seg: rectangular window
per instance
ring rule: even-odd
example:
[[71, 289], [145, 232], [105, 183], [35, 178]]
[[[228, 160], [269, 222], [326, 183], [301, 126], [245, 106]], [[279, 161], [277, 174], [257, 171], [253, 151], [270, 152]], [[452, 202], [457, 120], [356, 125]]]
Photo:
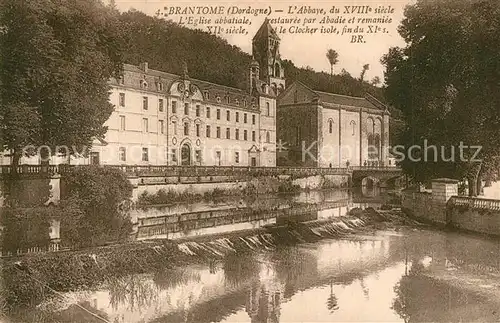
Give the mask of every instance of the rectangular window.
[[238, 140], [239, 140], [239, 129], [235, 129], [235, 139]]
[[143, 110], [148, 110], [148, 97], [143, 97]]
[[226, 128], [226, 139], [230, 139], [230, 128]]
[[206, 110], [206, 118], [208, 118], [209, 120], [210, 116], [210, 107], [207, 107]]
[[176, 135], [177, 135], [177, 123], [176, 121], [172, 121], [173, 134]]
[[121, 131], [125, 131], [126, 129], [126, 121], [125, 116], [120, 116], [120, 129]]
[[185, 103], [184, 108], [184, 113], [185, 115], [189, 115], [189, 103]]
[[184, 125], [184, 135], [187, 136], [189, 135], [189, 123], [185, 122]]
[[121, 107], [125, 107], [125, 93], [119, 93], [119, 106]]
[[230, 121], [230, 112], [228, 109], [226, 112], [226, 117], [227, 121]]
[[221, 117], [220, 110], [221, 109], [217, 109], [216, 114], [217, 121], [218, 119], [219, 121]]
[[271, 114], [270, 103], [268, 102], [266, 102], [266, 112], [267, 116], [270, 116]]
[[216, 130], [216, 137], [219, 138], [220, 138], [221, 135], [220, 131], [220, 127], [217, 127]]
[[176, 151], [177, 153], [176, 149], [172, 149], [171, 152], [171, 161], [175, 163], [177, 162], [177, 156]]
[[143, 132], [147, 132], [145, 133], [149, 132], [149, 127], [148, 127], [149, 125], [148, 120], [147, 118], [143, 118]]
[[199, 165], [202, 161], [201, 150], [195, 150], [195, 160]]
[[252, 115], [252, 124], [255, 125], [256, 123], [256, 115]]
[[119, 150], [119, 160], [123, 162], [127, 161], [126, 160], [126, 148], [124, 147], [120, 147]]
[[148, 148], [142, 148], [142, 161], [146, 161], [145, 162], [149, 161], [149, 155]]
[[163, 112], [164, 110], [164, 101], [163, 99], [159, 99], [159, 112]]
[[196, 136], [199, 137], [200, 137], [200, 124], [196, 124]]
[[254, 141], [255, 143], [256, 139], [256, 132], [254, 131], [252, 131], [252, 141]]
[[248, 141], [247, 130], [244, 130], [244, 138], [245, 142], [247, 139]]
[[236, 112], [236, 117], [235, 115], [236, 121], [237, 122], [239, 122], [239, 112]]
[[209, 125], [207, 125], [206, 128], [206, 137], [209, 138], [210, 138], [211, 134], [211, 130]]
[[200, 117], [200, 109], [201, 109], [200, 105], [196, 105], [196, 117]]
[[177, 103], [176, 101], [172, 101], [172, 114], [176, 114], [177, 112]]
[[162, 134], [164, 134], [164, 122], [163, 120], [159, 120], [159, 124], [158, 125], [159, 129], [159, 133]]
[[238, 164], [239, 164], [240, 160], [239, 152], [235, 152], [235, 163]]
[[244, 113], [244, 123], [247, 123], [247, 113]]

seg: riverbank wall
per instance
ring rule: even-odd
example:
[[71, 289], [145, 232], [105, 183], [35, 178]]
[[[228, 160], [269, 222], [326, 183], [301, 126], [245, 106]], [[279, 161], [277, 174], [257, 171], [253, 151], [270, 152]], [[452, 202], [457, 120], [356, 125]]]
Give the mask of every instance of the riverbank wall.
[[[203, 176], [152, 176], [146, 175], [142, 176], [132, 175], [127, 177], [134, 187], [132, 200], [136, 202], [139, 196], [145, 192], [149, 194], [155, 194], [161, 190], [173, 192], [179, 194], [203, 194], [219, 190], [223, 191], [230, 195], [234, 193], [240, 194], [250, 185], [255, 193], [260, 194], [274, 193], [279, 192], [280, 185], [287, 184], [291, 187], [304, 190], [313, 190], [327, 188], [342, 188], [350, 186], [350, 174], [339, 174], [337, 175], [314, 175], [295, 178], [289, 175], [269, 176], [237, 176], [225, 175]], [[30, 207], [44, 205], [57, 205], [65, 192], [65, 181], [64, 176], [58, 175], [51, 176], [24, 176], [14, 179], [0, 179], [0, 207], [4, 206], [7, 196], [10, 195], [10, 201], [15, 200], [20, 207]]]
[[402, 207], [406, 214], [421, 221], [431, 223], [437, 226], [455, 229], [474, 233], [483, 234], [496, 237], [500, 237], [500, 200], [477, 198], [473, 198], [462, 196], [458, 196], [458, 181], [447, 179], [437, 179], [432, 182], [432, 191], [418, 191], [415, 189], [408, 189], [403, 191], [402, 198]]

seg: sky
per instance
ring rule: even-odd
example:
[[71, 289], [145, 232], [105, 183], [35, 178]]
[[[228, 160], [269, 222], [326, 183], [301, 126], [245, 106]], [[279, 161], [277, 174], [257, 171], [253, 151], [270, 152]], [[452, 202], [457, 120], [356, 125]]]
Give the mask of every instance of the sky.
[[[376, 34], [365, 35], [365, 43], [351, 43], [351, 35], [313, 34], [289, 34], [289, 25], [281, 24], [288, 32], [279, 35], [281, 39], [280, 52], [282, 59], [290, 59], [299, 67], [309, 66], [318, 71], [330, 72], [330, 65], [326, 57], [326, 51], [331, 48], [337, 51], [339, 55], [339, 62], [335, 67], [335, 74], [345, 69], [354, 76], [359, 77], [363, 64], [369, 64], [370, 68], [366, 74], [365, 79], [370, 80], [377, 75], [383, 81], [384, 68], [380, 62], [380, 58], [393, 46], [405, 46], [404, 42], [397, 32], [397, 28], [404, 16], [404, 7], [413, 0], [307, 0], [297, 1], [271, 0], [241, 1], [207, 0], [203, 1], [195, 0], [178, 0], [174, 2], [167, 0], [114, 0], [119, 11], [127, 11], [132, 8], [153, 16], [159, 10], [165, 12], [164, 8], [174, 6], [183, 8], [187, 6], [216, 6], [263, 9], [271, 7], [271, 14], [267, 17], [271, 19], [279, 17], [288, 18], [294, 17], [301, 18], [317, 18], [316, 22], [324, 16], [334, 17], [339, 16], [347, 19], [355, 16], [344, 14], [344, 6], [370, 6], [374, 9], [382, 5], [386, 8], [393, 7], [394, 13], [390, 14], [366, 14], [366, 18], [377, 17], [390, 17], [392, 22], [381, 26], [386, 28], [386, 33], [377, 32]], [[251, 40], [267, 15], [246, 15], [251, 20], [251, 24], [246, 26], [249, 34], [221, 34], [220, 36], [228, 41], [232, 45], [238, 46], [245, 52], [251, 54]], [[293, 7], [309, 6], [313, 8], [324, 8], [327, 12], [322, 16], [317, 14], [306, 15], [288, 14], [289, 6]], [[340, 13], [336, 14], [327, 13], [332, 6], [340, 9]], [[178, 22], [181, 15], [170, 15], [165, 18]], [[216, 19], [222, 15], [203, 15], [204, 18]], [[321, 26], [317, 23], [308, 25], [312, 28]], [[274, 24], [275, 29], [279, 29], [280, 25]], [[342, 28], [343, 24], [332, 25]], [[225, 17], [241, 17], [241, 15], [228, 16]], [[274, 11], [283, 9], [283, 13]], [[364, 16], [358, 14], [356, 18]]]

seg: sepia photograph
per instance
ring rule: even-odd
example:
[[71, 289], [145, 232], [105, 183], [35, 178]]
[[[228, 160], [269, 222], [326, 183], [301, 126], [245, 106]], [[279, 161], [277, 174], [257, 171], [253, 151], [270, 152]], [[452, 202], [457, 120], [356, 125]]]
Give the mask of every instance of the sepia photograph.
[[0, 323], [247, 323], [382, 322], [500, 322], [500, 0], [240, 0], [0, 0]]

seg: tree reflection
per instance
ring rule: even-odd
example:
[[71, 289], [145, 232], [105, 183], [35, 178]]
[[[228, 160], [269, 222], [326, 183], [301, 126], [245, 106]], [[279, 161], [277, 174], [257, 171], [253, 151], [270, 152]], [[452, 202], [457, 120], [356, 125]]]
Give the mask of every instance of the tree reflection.
[[127, 307], [129, 311], [136, 311], [151, 306], [153, 303], [158, 301], [159, 288], [152, 282], [150, 278], [143, 275], [132, 275], [122, 278], [113, 280], [109, 282], [110, 304], [115, 311], [121, 305]]
[[245, 282], [247, 282], [258, 275], [259, 271], [259, 263], [253, 259], [251, 254], [246, 255], [238, 254], [228, 254], [224, 260], [224, 264], [223, 265], [225, 281], [228, 286], [235, 288], [241, 286]]
[[327, 300], [327, 306], [328, 310], [332, 313], [339, 309], [338, 302], [338, 300], [333, 290], [333, 282], [330, 282], [330, 294]]

